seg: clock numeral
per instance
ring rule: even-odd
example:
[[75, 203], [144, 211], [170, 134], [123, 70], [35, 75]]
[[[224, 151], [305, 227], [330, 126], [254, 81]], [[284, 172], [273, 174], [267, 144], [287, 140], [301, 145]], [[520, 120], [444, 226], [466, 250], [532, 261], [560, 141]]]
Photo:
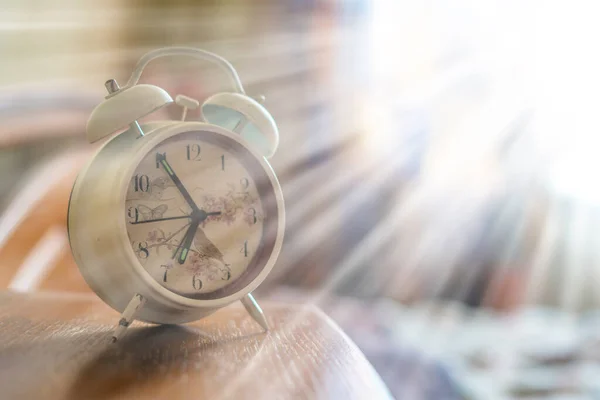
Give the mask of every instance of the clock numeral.
[[248, 257], [248, 249], [247, 244], [248, 246], [248, 241], [246, 240], [245, 239], [243, 247], [241, 248], [240, 253], [244, 253], [244, 257]]
[[192, 279], [192, 285], [194, 289], [199, 290], [202, 288], [202, 282], [198, 276], [196, 275], [194, 275]]
[[231, 277], [231, 272], [229, 271], [228, 270], [226, 274], [222, 279], [222, 280], [226, 280], [226, 281], [230, 279]]
[[186, 150], [187, 160], [191, 160], [200, 161], [201, 159], [200, 157], [201, 149], [200, 145], [196, 144], [188, 145], [190, 144], [186, 145]]
[[[139, 258], [143, 259], [147, 259], [149, 256], [148, 243], [144, 241], [144, 242], [135, 242], [133, 243], [133, 247], [137, 249], [136, 254], [137, 252]], [[137, 247], [136, 244], [136, 243], [137, 243]]]
[[163, 160], [166, 160], [166, 152], [164, 153], [156, 153], [156, 168], [160, 168], [162, 159]]
[[134, 223], [139, 221], [139, 211], [137, 207], [129, 207], [127, 212], [128, 216], [131, 220], [130, 219], [130, 223]]
[[249, 211], [253, 219], [253, 224], [256, 224], [257, 222], [257, 213], [255, 209], [253, 208], [249, 208]]
[[240, 183], [243, 189], [248, 189], [249, 187], [249, 179], [247, 178], [241, 178], [240, 181]]
[[150, 180], [148, 176], [146, 175], [135, 175], [134, 178], [134, 191], [137, 192], [148, 192], [150, 187]]
[[221, 158], [222, 169], [224, 172], [225, 168], [225, 155], [222, 155]]

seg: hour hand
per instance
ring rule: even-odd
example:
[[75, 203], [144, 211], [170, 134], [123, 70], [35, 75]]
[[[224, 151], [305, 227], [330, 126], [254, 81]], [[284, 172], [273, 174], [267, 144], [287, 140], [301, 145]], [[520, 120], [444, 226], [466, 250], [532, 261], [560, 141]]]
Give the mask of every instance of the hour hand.
[[[205, 242], [199, 242], [199, 235], [204, 237], [208, 243], [212, 247], [210, 250], [211, 256], [218, 258], [222, 261], [222, 255], [218, 249], [210, 242], [202, 230], [199, 226], [208, 216], [214, 216], [221, 215], [221, 211], [207, 213], [201, 210], [195, 215], [194, 215], [190, 226], [186, 232], [182, 241], [174, 253], [173, 258], [176, 257], [181, 248], [181, 251], [177, 260], [180, 264], [184, 264], [188, 255], [191, 246], [193, 242], [202, 249], [207, 250], [201, 245]], [[212, 253], [218, 254], [220, 256], [213, 255]]]
[[[180, 252], [177, 260], [179, 264], [184, 264], [186, 260], [195, 234], [201, 222], [198, 220], [194, 220], [191, 224], [183, 239]], [[177, 251], [174, 253], [177, 254]]]
[[156, 162], [163, 166], [164, 170], [171, 179], [184, 198], [191, 208], [193, 212], [197, 212], [199, 210], [188, 191], [183, 185], [181, 181], [168, 162], [164, 154], [156, 153]]

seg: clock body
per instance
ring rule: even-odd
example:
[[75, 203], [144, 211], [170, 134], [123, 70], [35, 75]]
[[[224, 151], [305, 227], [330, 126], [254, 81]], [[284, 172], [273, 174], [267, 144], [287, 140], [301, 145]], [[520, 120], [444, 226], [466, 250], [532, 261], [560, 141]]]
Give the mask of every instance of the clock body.
[[[184, 323], [199, 319], [241, 298], [253, 290], [263, 281], [275, 264], [283, 239], [285, 213], [282, 193], [276, 177], [266, 159], [255, 151], [243, 138], [218, 126], [199, 122], [174, 122], [162, 124], [151, 124], [141, 127], [147, 134], [142, 137], [133, 129], [117, 135], [103, 145], [78, 176], [71, 195], [68, 220], [69, 237], [74, 257], [87, 283], [103, 300], [121, 313], [136, 293], [142, 295], [147, 301], [137, 318], [152, 323]], [[174, 171], [185, 186], [197, 208], [208, 214], [195, 229], [189, 217], [193, 210], [169, 174]], [[185, 247], [186, 236], [191, 240]]]

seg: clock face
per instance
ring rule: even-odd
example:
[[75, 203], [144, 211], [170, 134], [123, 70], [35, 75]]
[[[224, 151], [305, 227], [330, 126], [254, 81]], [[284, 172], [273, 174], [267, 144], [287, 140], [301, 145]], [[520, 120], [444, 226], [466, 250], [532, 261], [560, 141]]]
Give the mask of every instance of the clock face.
[[192, 299], [213, 299], [228, 296], [243, 288], [259, 274], [273, 250], [275, 238], [273, 227], [277, 225], [277, 210], [272, 210], [275, 196], [273, 185], [261, 164], [245, 147], [225, 136], [208, 131], [184, 132], [168, 138], [150, 151], [137, 166], [130, 180], [125, 201], [125, 215], [129, 244], [142, 267], [161, 285], [175, 293]]

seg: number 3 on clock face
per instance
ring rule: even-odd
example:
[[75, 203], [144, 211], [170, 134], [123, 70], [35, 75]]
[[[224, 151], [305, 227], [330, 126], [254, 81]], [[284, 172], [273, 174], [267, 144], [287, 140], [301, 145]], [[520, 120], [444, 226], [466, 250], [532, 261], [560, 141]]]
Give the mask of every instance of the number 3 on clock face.
[[269, 209], [274, 205], [274, 189], [270, 180], [256, 160], [244, 147], [209, 132], [186, 132], [168, 138], [147, 153], [133, 172], [125, 201], [127, 235], [136, 258], [151, 277], [168, 290], [192, 299], [208, 299], [225, 296], [259, 273], [274, 245], [273, 229], [269, 229], [269, 223], [276, 223], [277, 211]]

